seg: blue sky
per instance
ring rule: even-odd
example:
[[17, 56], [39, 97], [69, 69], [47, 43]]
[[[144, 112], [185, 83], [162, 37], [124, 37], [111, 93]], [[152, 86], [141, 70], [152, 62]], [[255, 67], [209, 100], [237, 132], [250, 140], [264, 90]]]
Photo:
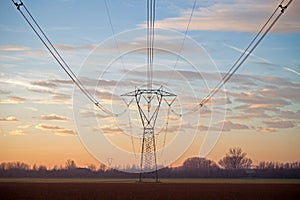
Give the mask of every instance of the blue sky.
[[[0, 1], [0, 88], [0, 144], [1, 148], [0, 161], [10, 161], [19, 160], [31, 163], [39, 163], [51, 166], [60, 164], [69, 158], [75, 159], [79, 164], [97, 163], [97, 158], [104, 162], [113, 157], [118, 164], [127, 162], [115, 150], [115, 154], [99, 153], [106, 149], [93, 149], [94, 142], [90, 143], [82, 138], [85, 131], [91, 134], [101, 132], [95, 139], [104, 147], [107, 142], [132, 153], [130, 137], [124, 143], [118, 144], [129, 131], [127, 117], [109, 118], [89, 104], [74, 88], [70, 81], [19, 14], [11, 1]], [[180, 164], [186, 157], [202, 154], [216, 161], [222, 157], [230, 146], [241, 146], [254, 161], [269, 160], [286, 162], [299, 160], [300, 90], [300, 24], [299, 19], [300, 5], [299, 1], [294, 1], [271, 31], [215, 100], [202, 111], [180, 118], [174, 114], [169, 116], [171, 121], [167, 141], [169, 146], [161, 163]], [[146, 15], [146, 1], [107, 1], [114, 30], [117, 35], [113, 37], [104, 1], [87, 2], [72, 0], [55, 0], [51, 1], [23, 1], [74, 71], [80, 75], [82, 80], [109, 109], [112, 103], [115, 110], [126, 108], [117, 94], [128, 92], [144, 84], [145, 62], [143, 51]], [[277, 6], [280, 1], [262, 0], [264, 1], [235, 0], [198, 1], [194, 13], [178, 66], [173, 80], [169, 75], [175, 63], [194, 1], [173, 0], [175, 1], [157, 1], [156, 18], [157, 35], [155, 48], [169, 50], [164, 52], [157, 50], [155, 58], [155, 82], [178, 94], [177, 112], [191, 109], [216, 83], [221, 74], [226, 72]], [[131, 131], [139, 133], [139, 121], [132, 105], [130, 113], [133, 126]], [[208, 145], [209, 152], [203, 153], [203, 141], [214, 134], [219, 140]], [[160, 146], [164, 137], [165, 116], [161, 115], [160, 122]], [[120, 57], [108, 68], [104, 68], [121, 53], [128, 52], [122, 57], [124, 64], [123, 68]], [[167, 159], [177, 145], [181, 146], [176, 158]], [[139, 139], [135, 139], [135, 151], [139, 153]], [[162, 107], [162, 113], [167, 114], [167, 107]], [[177, 142], [174, 138], [183, 141], [184, 145]], [[193, 63], [196, 67], [189, 66], [188, 62]], [[115, 39], [119, 45], [117, 51]], [[137, 52], [130, 51], [139, 48]]]

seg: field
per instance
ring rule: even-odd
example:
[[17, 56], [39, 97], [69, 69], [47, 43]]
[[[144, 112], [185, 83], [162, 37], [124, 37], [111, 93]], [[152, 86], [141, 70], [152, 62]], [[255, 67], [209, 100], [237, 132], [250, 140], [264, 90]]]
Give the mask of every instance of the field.
[[261, 179], [164, 179], [159, 183], [147, 182], [143, 183], [139, 183], [134, 180], [122, 179], [0, 179], [0, 199], [187, 199], [252, 199], [300, 199], [300, 180], [283, 180]]

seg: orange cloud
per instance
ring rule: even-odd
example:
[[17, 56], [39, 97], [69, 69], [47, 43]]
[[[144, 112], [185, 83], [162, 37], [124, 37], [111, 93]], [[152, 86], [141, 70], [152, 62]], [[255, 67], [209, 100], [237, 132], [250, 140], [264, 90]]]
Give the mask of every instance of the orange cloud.
[[105, 135], [118, 135], [123, 133], [123, 129], [122, 131], [119, 127], [110, 125], [103, 125], [105, 126], [101, 126], [100, 128]]
[[62, 136], [69, 136], [78, 134], [74, 131], [70, 129], [63, 129], [58, 131], [57, 132], [56, 130], [55, 135]]
[[263, 133], [267, 133], [276, 132], [276, 129], [272, 128], [269, 128], [259, 127], [255, 129], [258, 130], [256, 131]]
[[[194, 11], [192, 20], [189, 29], [192, 30], [202, 30], [225, 31], [257, 32], [258, 28], [257, 25], [263, 23], [271, 14], [278, 5], [278, 1], [268, 1], [238, 0], [233, 3], [219, 2], [207, 7], [207, 6], [197, 6], [199, 8]], [[299, 12], [300, 5], [299, 1], [294, 1], [287, 10], [287, 14], [281, 19], [281, 23], [279, 23], [270, 31], [275, 32], [298, 32], [300, 27], [298, 11]], [[185, 30], [191, 13], [191, 9], [181, 11], [178, 17], [167, 18], [162, 20], [157, 20], [154, 27], [161, 28], [168, 28], [181, 30]], [[145, 26], [145, 23], [139, 26]], [[277, 15], [281, 12], [278, 10]]]
[[19, 97], [15, 96], [10, 96], [9, 99], [1, 100], [0, 99], [0, 104], [15, 104], [22, 103], [27, 100], [24, 98]]
[[39, 124], [34, 127], [41, 130], [59, 130], [64, 129], [58, 126], [49, 125], [45, 124]]
[[74, 131], [70, 129], [68, 129], [61, 127], [52, 125], [44, 124], [39, 124], [35, 126], [36, 129], [40, 129], [41, 130], [53, 132], [55, 135], [62, 136], [68, 136], [74, 135], [78, 134]]
[[18, 128], [23, 129], [27, 129], [31, 127], [31, 125], [21, 125], [19, 126], [18, 127]]
[[41, 114], [40, 119], [45, 120], [49, 120], [62, 121], [66, 121], [70, 119], [64, 116], [61, 116], [53, 114], [49, 114], [51, 115], [42, 115]]
[[0, 51], [23, 51], [30, 50], [30, 49], [29, 47], [21, 46], [15, 46], [11, 45], [9, 46], [0, 46]]
[[292, 121], [286, 120], [264, 120], [263, 123], [267, 125], [270, 128], [291, 128], [295, 127], [294, 123]]
[[13, 122], [19, 121], [15, 118], [16, 117], [10, 116], [5, 118], [0, 118], [0, 121]]
[[11, 135], [18, 136], [22, 136], [26, 135], [25, 131], [24, 130], [16, 129], [18, 130], [13, 130], [8, 133]]

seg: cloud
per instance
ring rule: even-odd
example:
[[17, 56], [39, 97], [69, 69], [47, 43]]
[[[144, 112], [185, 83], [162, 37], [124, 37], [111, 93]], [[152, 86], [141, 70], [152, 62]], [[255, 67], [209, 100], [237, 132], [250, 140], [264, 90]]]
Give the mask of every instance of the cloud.
[[286, 67], [284, 67], [282, 68], [293, 73], [300, 76], [300, 72], [297, 71], [293, 69]]
[[51, 82], [59, 84], [72, 84], [73, 86], [73, 81], [72, 80], [62, 79], [56, 79], [52, 80], [49, 80], [49, 82]]
[[0, 46], [0, 51], [26, 51], [31, 49], [29, 47], [21, 46], [15, 46], [11, 45], [9, 46]]
[[32, 85], [44, 87], [55, 88], [57, 87], [57, 84], [53, 83], [54, 82], [44, 81], [35, 81], [30, 83], [32, 84]]
[[[272, 63], [268, 60], [264, 58], [257, 56], [253, 53], [251, 53], [250, 56], [253, 57], [254, 57], [262, 61], [264, 65], [265, 64], [270, 64]], [[227, 44], [224, 43], [224, 45], [232, 49], [241, 53], [244, 53], [245, 50], [243, 49], [241, 49], [237, 47]], [[247, 56], [250, 52], [248, 51], [246, 51], [245, 53]]]
[[[298, 82], [293, 82], [280, 77], [268, 76], [253, 75], [239, 74], [235, 74], [231, 78], [228, 83], [236, 83], [234, 84], [241, 86], [239, 87], [246, 86], [259, 86], [262, 84], [266, 84], [270, 86], [272, 84], [282, 87], [287, 87], [300, 88], [300, 83]], [[178, 79], [179, 74], [181, 79], [182, 77], [187, 80], [191, 81], [195, 80], [216, 81], [220, 80], [222, 76], [223, 77], [226, 76], [226, 73], [211, 73], [199, 71], [179, 70], [175, 70], [175, 71], [174, 75], [177, 74], [176, 76], [172, 76], [170, 77], [170, 74], [173, 73], [173, 70], [154, 70], [153, 73], [154, 73], [156, 78], [159, 78], [164, 79], [167, 77], [176, 80]], [[145, 72], [143, 71], [133, 71], [123, 70], [123, 73], [127, 73], [129, 75], [143, 77], [145, 77]], [[272, 63], [267, 63], [270, 64]]]
[[280, 99], [284, 101], [283, 98], [287, 100], [295, 101], [296, 102], [300, 102], [300, 88], [294, 87], [288, 87], [282, 86], [280, 87], [267, 88], [255, 91], [253, 92], [257, 93], [263, 97], [268, 100], [277, 99], [281, 100]]
[[49, 90], [42, 89], [30, 88], [26, 88], [28, 91], [36, 93], [47, 94], [58, 94], [56, 92]]
[[76, 135], [78, 134], [74, 131], [70, 129], [65, 129], [61, 130], [57, 131], [56, 130], [55, 135], [62, 136], [69, 136]]
[[230, 99], [226, 97], [222, 98], [214, 98], [214, 97], [210, 99], [206, 104], [206, 106], [214, 106], [227, 105], [232, 103]]
[[0, 89], [0, 94], [10, 94], [12, 92], [8, 91], [7, 91]]
[[[101, 79], [101, 80], [89, 78], [90, 77], [79, 77], [79, 79], [84, 86], [90, 86], [94, 87], [96, 86], [100, 87], [111, 86], [115, 86], [119, 84], [120, 86], [120, 82], [118, 82], [114, 80], [107, 80]], [[126, 84], [125, 82], [124, 84]]]
[[267, 125], [270, 128], [277, 128], [282, 129], [287, 128], [291, 128], [295, 127], [294, 123], [292, 121], [280, 119], [281, 120], [264, 120], [263, 123]]
[[[235, 110], [233, 116], [229, 117], [229, 119], [246, 120], [260, 119], [275, 117], [285, 119], [292, 119], [297, 121], [300, 117], [300, 111], [293, 111], [285, 107], [300, 103], [300, 98], [299, 94], [300, 92], [299, 83], [295, 83], [286, 81], [276, 78], [265, 77], [265, 86], [259, 83], [260, 88], [256, 89], [248, 90], [248, 92], [234, 92], [231, 90], [227, 91], [227, 95], [229, 96], [233, 103], [233, 105], [238, 105], [233, 109]], [[286, 125], [292, 127], [291, 122], [282, 122]], [[262, 77], [258, 76], [257, 79], [258, 80], [262, 79]], [[269, 124], [271, 125], [271, 121]]]
[[23, 87], [29, 87], [33, 86], [29, 83], [28, 82], [28, 81], [23, 79], [22, 81], [21, 78], [13, 79], [7, 79], [6, 77], [2, 76], [0, 80], [0, 82], [7, 84], [20, 86]]
[[61, 116], [53, 114], [49, 114], [51, 115], [42, 115], [41, 114], [40, 119], [45, 120], [49, 120], [62, 121], [66, 121], [70, 119], [64, 116]]
[[71, 103], [70, 98], [71, 100], [71, 96], [66, 94], [63, 94], [57, 93], [51, 97], [53, 98], [51, 99], [40, 99], [34, 100], [35, 103], [44, 104], [69, 104]]
[[119, 101], [121, 100], [120, 96], [107, 91], [102, 91], [96, 90], [95, 92], [95, 96], [96, 95], [98, 99], [105, 100], [110, 100]]
[[[202, 125], [198, 125], [198, 130], [201, 131], [208, 131], [206, 130], [214, 131], [218, 131], [222, 130], [224, 132], [228, 132], [232, 130], [246, 130], [250, 128], [248, 126], [243, 124], [237, 123], [232, 122], [232, 121], [227, 120], [225, 121], [218, 122], [209, 127], [207, 126]], [[222, 129], [220, 128], [221, 126], [222, 128]]]
[[[257, 56], [253, 53], [251, 53], [250, 56], [254, 57], [262, 61], [255, 61], [254, 63], [261, 65], [271, 66], [276, 67], [280, 67], [285, 70], [293, 73], [300, 76], [300, 72], [297, 71], [291, 68], [287, 67], [282, 67], [279, 65], [273, 63], [266, 59], [262, 57]], [[245, 50], [241, 49], [237, 47], [235, 47], [231, 45], [225, 44], [224, 42], [224, 45], [228, 47], [241, 53], [244, 53]], [[248, 50], [247, 52], [246, 50], [246, 54], [249, 54]]]
[[[217, 73], [209, 73], [196, 71], [184, 70], [153, 70], [153, 76], [157, 79], [167, 80], [166, 79], [166, 78], [178, 81], [179, 80], [186, 80], [190, 81], [195, 80], [202, 80], [205, 78], [204, 77], [209, 80], [220, 80], [220, 75]], [[123, 70], [122, 73], [133, 76], [138, 77], [144, 78], [145, 76], [145, 71], [141, 71], [133, 70], [132, 71], [128, 70]], [[135, 80], [130, 80], [134, 82], [135, 82]], [[128, 84], [129, 80], [128, 82], [127, 80], [127, 86]], [[138, 81], [136, 82], [140, 83], [140, 81]], [[124, 83], [120, 84], [118, 85], [124, 85], [122, 84]], [[172, 73], [172, 77], [171, 75]]]
[[[249, 91], [250, 92], [227, 92], [227, 96], [228, 95], [235, 97], [235, 101], [249, 105], [248, 108], [260, 108], [277, 107], [281, 107], [286, 106], [291, 104], [290, 100], [295, 100], [295, 98], [300, 98], [298, 97], [292, 93], [293, 91], [289, 92], [282, 88], [278, 88], [276, 87], [272, 89], [267, 88]], [[240, 107], [238, 108], [242, 108], [244, 107]]]
[[0, 104], [13, 104], [24, 103], [22, 102], [26, 101], [26, 99], [21, 97], [13, 96], [9, 96], [9, 98], [4, 100], [0, 100]]
[[17, 127], [20, 129], [27, 129], [31, 127], [31, 125], [21, 125]]
[[5, 118], [0, 118], [0, 121], [10, 122], [14, 122], [19, 121], [15, 118], [17, 117], [10, 116]]
[[40, 129], [40, 130], [53, 132], [55, 135], [62, 136], [70, 136], [78, 134], [74, 131], [70, 129], [68, 129], [61, 127], [53, 125], [43, 124], [39, 124], [35, 126], [36, 129]]
[[[267, 0], [263, 1], [253, 0], [238, 0], [234, 1], [220, 1], [205, 7], [198, 7], [195, 11], [190, 25], [189, 30], [202, 30], [225, 31], [253, 32], [257, 32], [278, 5], [278, 1]], [[295, 32], [299, 32], [300, 30], [299, 14], [300, 5], [299, 1], [294, 1], [287, 10], [281, 19], [271, 31], [280, 33]], [[179, 14], [179, 16], [156, 21], [155, 27], [177, 29], [182, 31], [186, 30], [191, 11], [191, 7], [187, 10], [182, 10]], [[146, 26], [143, 24], [139, 26]]]
[[90, 110], [86, 110], [84, 111], [80, 111], [80, 116], [83, 117], [88, 118], [92, 118], [96, 117], [100, 119], [105, 118], [111, 117], [107, 115], [102, 115], [98, 113], [100, 112], [88, 111]]
[[272, 128], [257, 127], [256, 126], [256, 130], [259, 132], [264, 133], [269, 133], [276, 132], [276, 129]]
[[[256, 86], [259, 84], [265, 84], [269, 85], [272, 84], [283, 87], [293, 87], [298, 88], [300, 87], [300, 83], [298, 82], [292, 82], [283, 78], [271, 76], [250, 75], [240, 74], [236, 74], [228, 81], [231, 83], [236, 83], [240, 85], [255, 86]], [[222, 78], [225, 74], [226, 73], [222, 73]]]
[[53, 95], [53, 100], [62, 101], [67, 101], [71, 99], [71, 96], [67, 94], [57, 94]]
[[49, 125], [45, 124], [39, 124], [34, 127], [41, 130], [61, 130], [64, 129], [58, 126]]
[[56, 48], [60, 50], [67, 51], [71, 51], [86, 50], [91, 50], [95, 48], [97, 46], [95, 45], [85, 45], [79, 46], [64, 44], [59, 44], [54, 46], [56, 47]]
[[102, 134], [109, 135], [116, 135], [123, 134], [123, 132], [119, 127], [111, 125], [104, 125], [100, 127], [100, 130], [104, 133]]
[[278, 115], [278, 117], [286, 119], [300, 120], [300, 110], [299, 110], [295, 112], [287, 110], [281, 110], [277, 113]]
[[217, 123], [217, 125], [221, 125], [223, 122], [223, 127], [222, 131], [226, 131], [227, 132], [233, 130], [233, 129], [238, 130], [248, 129], [250, 128], [246, 125], [238, 123], [234, 123], [228, 120], [225, 120], [227, 121]]
[[227, 119], [236, 120], [250, 120], [262, 118], [266, 118], [271, 117], [265, 113], [266, 111], [270, 109], [270, 107], [260, 107], [254, 108], [250, 106], [252, 105], [244, 105], [240, 106], [235, 107], [235, 110], [239, 111], [240, 112], [236, 115], [232, 116], [228, 116]]
[[16, 129], [18, 130], [13, 130], [9, 132], [9, 135], [18, 136], [22, 136], [26, 135], [26, 132], [24, 130]]

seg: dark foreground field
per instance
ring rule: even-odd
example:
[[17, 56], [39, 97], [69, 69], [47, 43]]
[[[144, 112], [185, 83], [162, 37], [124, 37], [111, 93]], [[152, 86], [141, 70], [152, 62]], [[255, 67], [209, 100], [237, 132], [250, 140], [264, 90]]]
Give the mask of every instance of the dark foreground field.
[[69, 181], [63, 181], [65, 182], [53, 181], [0, 181], [0, 199], [123, 199], [176, 199], [181, 199], [185, 200], [196, 199], [262, 199], [300, 199], [300, 183], [292, 183], [248, 182], [214, 182], [199, 182], [195, 181], [189, 182], [180, 182], [168, 181], [160, 183], [137, 183], [133, 181], [131, 182], [109, 182]]

